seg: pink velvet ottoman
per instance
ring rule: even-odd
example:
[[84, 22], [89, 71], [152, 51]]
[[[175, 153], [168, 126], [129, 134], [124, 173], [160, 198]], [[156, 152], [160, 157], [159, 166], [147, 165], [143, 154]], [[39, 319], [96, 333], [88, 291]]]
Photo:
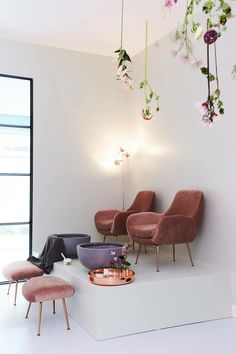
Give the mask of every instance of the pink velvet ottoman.
[[42, 276], [45, 272], [39, 268], [28, 261], [16, 261], [8, 264], [3, 268], [3, 273], [4, 277], [9, 281], [8, 295], [9, 294], [11, 283], [14, 282], [16, 283], [15, 290], [14, 306], [15, 305], [16, 305], [17, 292], [18, 286], [18, 282], [21, 280], [29, 279], [35, 277]]
[[74, 288], [67, 282], [60, 278], [52, 276], [44, 276], [42, 277], [37, 277], [30, 279], [23, 285], [22, 290], [23, 295], [29, 303], [28, 308], [26, 314], [26, 318], [28, 318], [29, 310], [30, 312], [31, 303], [36, 302], [40, 303], [39, 304], [38, 331], [38, 337], [40, 334], [40, 330], [42, 314], [42, 303], [45, 301], [53, 301], [53, 313], [55, 313], [55, 300], [61, 299], [62, 301], [65, 319], [67, 324], [67, 330], [70, 330], [67, 311], [65, 299], [66, 298], [73, 296], [74, 292]]

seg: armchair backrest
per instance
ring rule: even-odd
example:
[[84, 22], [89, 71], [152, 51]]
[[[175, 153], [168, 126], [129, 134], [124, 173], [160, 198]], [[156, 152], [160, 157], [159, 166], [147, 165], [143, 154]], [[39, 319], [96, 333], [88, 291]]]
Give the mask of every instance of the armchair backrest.
[[204, 201], [204, 196], [202, 192], [197, 190], [182, 190], [178, 192], [177, 193], [174, 198], [170, 207], [165, 214], [166, 215], [180, 215], [188, 217], [191, 217], [195, 219], [197, 223], [199, 222], [202, 214], [203, 205]]
[[155, 196], [155, 192], [151, 191], [140, 191], [136, 196], [132, 204], [127, 210], [127, 211], [146, 212], [153, 211], [154, 205]]

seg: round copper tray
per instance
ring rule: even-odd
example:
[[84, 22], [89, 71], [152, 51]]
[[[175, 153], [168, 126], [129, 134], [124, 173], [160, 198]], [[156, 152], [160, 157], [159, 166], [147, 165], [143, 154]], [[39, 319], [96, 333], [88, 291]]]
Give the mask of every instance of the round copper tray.
[[97, 269], [93, 270], [88, 273], [91, 283], [102, 286], [114, 286], [125, 285], [130, 283], [133, 282], [135, 276], [135, 272], [134, 271], [129, 269], [125, 270], [110, 268], [100, 268], [102, 269]]

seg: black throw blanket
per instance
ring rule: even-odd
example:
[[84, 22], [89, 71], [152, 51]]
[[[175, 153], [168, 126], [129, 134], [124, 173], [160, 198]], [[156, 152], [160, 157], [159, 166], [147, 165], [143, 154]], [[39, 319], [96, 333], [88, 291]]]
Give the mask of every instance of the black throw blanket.
[[63, 259], [61, 253], [65, 253], [65, 248], [63, 238], [57, 237], [57, 235], [50, 235], [52, 236], [48, 236], [48, 237], [42, 252], [39, 256], [38, 258], [33, 256], [30, 256], [27, 260], [41, 269], [47, 274], [50, 274], [53, 268], [53, 263], [59, 261]]

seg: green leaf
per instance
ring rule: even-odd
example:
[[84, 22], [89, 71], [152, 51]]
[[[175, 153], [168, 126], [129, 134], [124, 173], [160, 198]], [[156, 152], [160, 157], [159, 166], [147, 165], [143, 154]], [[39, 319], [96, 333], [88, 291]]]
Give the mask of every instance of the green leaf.
[[205, 2], [202, 9], [204, 13], [208, 14], [215, 6], [215, 3], [213, 1], [209, 0]]
[[224, 113], [224, 108], [220, 108], [219, 111], [219, 112], [222, 116]]
[[141, 82], [139, 86], [141, 90], [144, 86], [144, 82], [145, 81]]
[[219, 22], [223, 27], [227, 22], [227, 16], [226, 15], [222, 15], [220, 16], [219, 17]]
[[213, 74], [209, 74], [208, 78], [210, 82], [211, 81], [214, 81], [215, 80], [215, 76]]
[[131, 62], [130, 56], [129, 56], [125, 50], [124, 51], [123, 57], [125, 61], [126, 60], [130, 62]]
[[209, 74], [209, 71], [207, 67], [204, 67], [200, 68], [200, 69], [202, 73], [202, 74], [207, 75]]

